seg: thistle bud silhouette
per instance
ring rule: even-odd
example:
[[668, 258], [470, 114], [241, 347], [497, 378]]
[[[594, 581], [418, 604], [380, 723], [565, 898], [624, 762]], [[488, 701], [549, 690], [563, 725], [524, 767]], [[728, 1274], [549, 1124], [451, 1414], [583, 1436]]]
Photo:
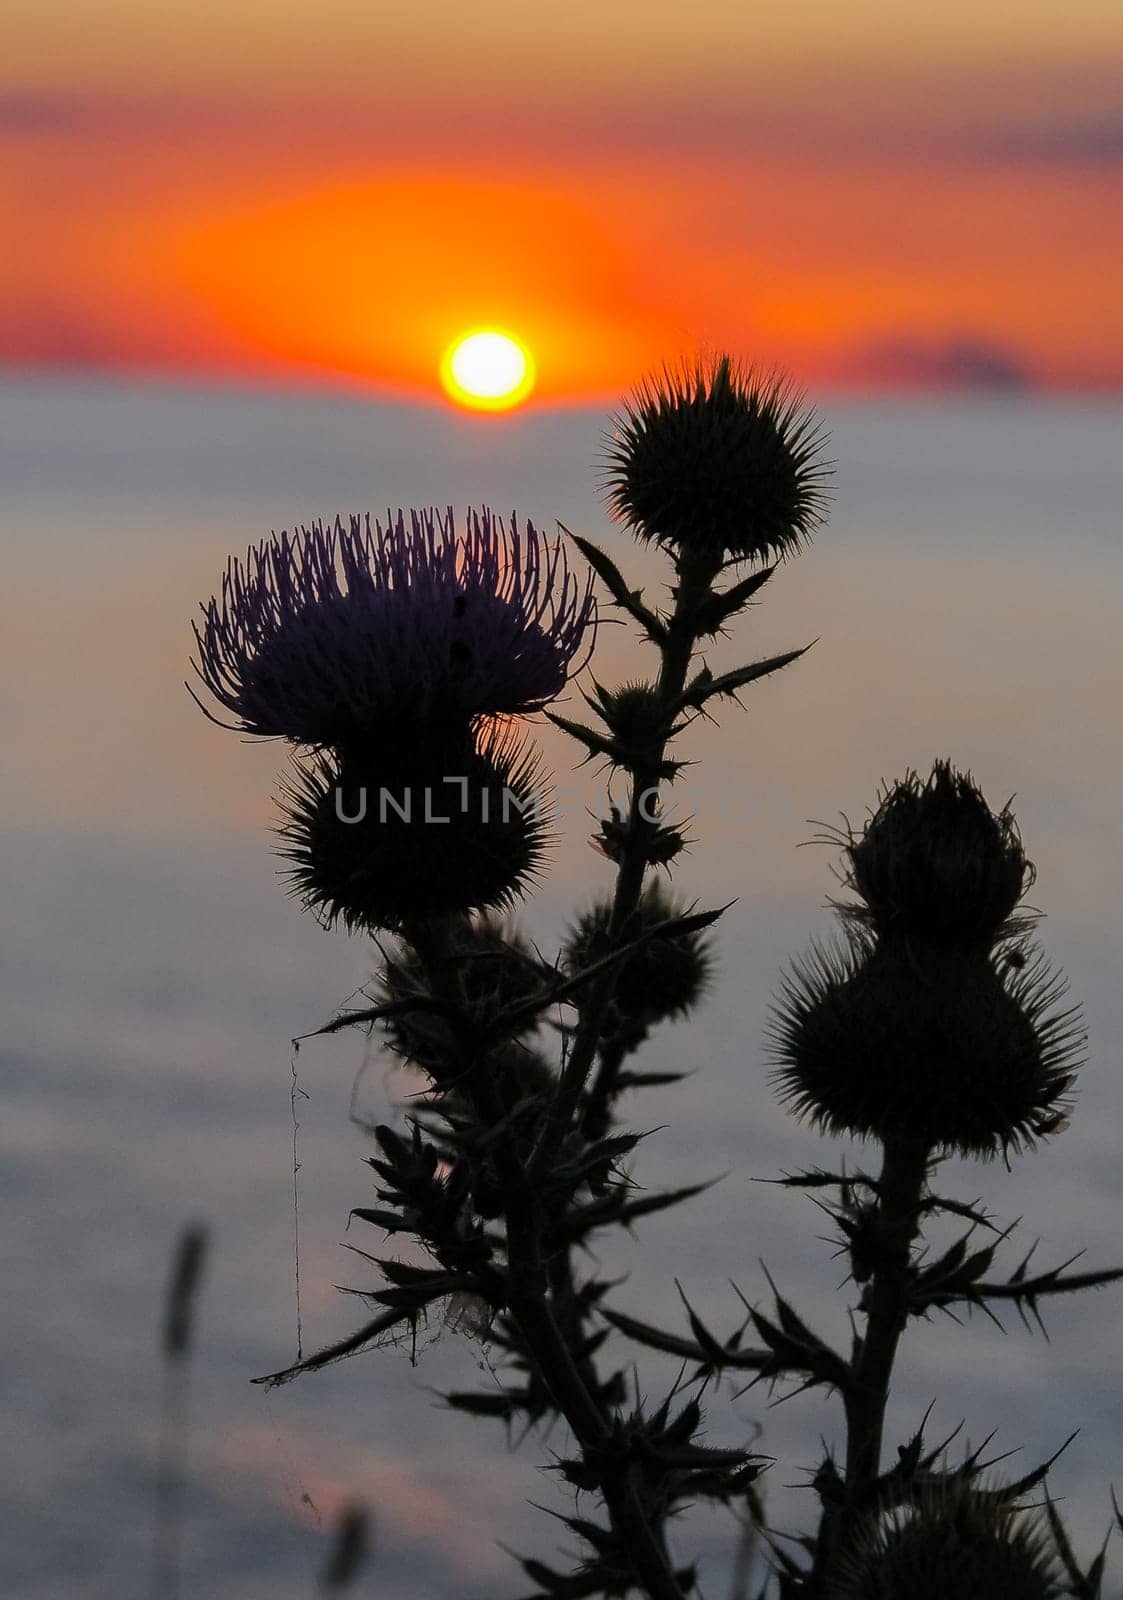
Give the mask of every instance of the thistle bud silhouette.
[[638, 538], [658, 542], [682, 557], [718, 567], [726, 561], [789, 556], [807, 543], [825, 515], [827, 466], [821, 455], [823, 435], [812, 413], [783, 382], [760, 376], [725, 357], [699, 360], [645, 381], [626, 402], [609, 438], [605, 484], [612, 514], [632, 527]]
[[428, 747], [423, 736], [412, 747], [394, 746], [363, 760], [325, 755], [295, 766], [295, 776], [282, 787], [281, 853], [288, 859], [291, 890], [330, 927], [339, 921], [350, 930], [398, 930], [407, 920], [506, 907], [525, 890], [540, 869], [548, 842], [538, 759], [513, 734], [491, 734], [455, 747], [439, 741]]
[[[712, 959], [706, 938], [701, 934], [694, 932], [647, 940], [617, 965], [613, 998], [620, 1026], [627, 1033], [643, 1033], [661, 1021], [683, 1016], [698, 1002], [707, 987], [712, 971]], [[562, 957], [569, 970], [576, 971], [607, 955], [612, 906], [604, 901], [580, 916], [569, 934]], [[635, 938], [666, 921], [684, 914], [684, 907], [655, 882], [645, 890], [626, 936]]]
[[788, 973], [769, 1030], [778, 1091], [794, 1112], [832, 1133], [911, 1141], [932, 1149], [985, 1158], [1028, 1146], [1059, 1127], [1085, 1040], [1077, 1009], [1062, 1005], [1067, 986], [1027, 946], [1001, 948], [1018, 924], [1010, 918], [1032, 874], [1010, 812], [992, 813], [973, 781], [939, 762], [925, 785], [913, 773], [887, 791], [862, 835], [848, 844], [849, 884], [863, 897], [861, 906], [837, 906], [847, 930], [842, 945], [817, 947]]
[[928, 1495], [919, 1502], [876, 1518], [861, 1538], [835, 1591], [835, 1600], [970, 1600], [1055, 1600], [1063, 1591], [1046, 1536], [1033, 1519], [1006, 1508], [984, 1493], [959, 1487]]
[[863, 905], [854, 912], [884, 939], [895, 935], [947, 945], [978, 943], [988, 948], [1010, 928], [1010, 919], [1035, 874], [1024, 852], [1015, 820], [1008, 806], [994, 814], [970, 774], [959, 773], [946, 760], [937, 762], [926, 782], [911, 772], [884, 792], [880, 804], [859, 836], [850, 836], [846, 851], [850, 868], [846, 884], [860, 896]]
[[886, 1139], [905, 1137], [933, 1149], [986, 1158], [1028, 1146], [1054, 1129], [1068, 1104], [1067, 1095], [1081, 1057], [1084, 1036], [1075, 1010], [1058, 1006], [1066, 990], [1039, 958], [1021, 970], [949, 955], [920, 965], [906, 954], [853, 942], [839, 950], [818, 948], [785, 979], [770, 1030], [777, 1088], [789, 1108], [829, 1133]]

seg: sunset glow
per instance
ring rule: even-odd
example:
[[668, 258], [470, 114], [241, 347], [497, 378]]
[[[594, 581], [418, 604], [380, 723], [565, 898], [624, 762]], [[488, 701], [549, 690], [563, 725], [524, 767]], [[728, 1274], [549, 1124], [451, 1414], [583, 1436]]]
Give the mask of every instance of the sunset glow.
[[529, 352], [515, 337], [498, 330], [486, 329], [459, 336], [447, 349], [441, 363], [441, 376], [446, 392], [456, 401], [473, 409], [490, 410], [507, 410], [521, 403], [533, 388], [535, 375], [534, 364]]
[[[1123, 64], [1123, 10], [1110, 0], [1026, 0], [1016, 11], [950, 0], [937, 17], [891, 0], [805, 0], [764, 20], [730, 0], [702, 0], [688, 12], [625, 0], [611, 11], [582, 0], [542, 17], [505, 0], [479, 14], [440, 0], [423, 13], [327, 0], [314, 16], [291, 1], [202, 0], [170, 21], [135, 0], [59, 0], [55, 7], [17, 7], [0, 90], [0, 229], [19, 246], [0, 253], [0, 365], [341, 386], [428, 405], [447, 402], [440, 357], [458, 334], [513, 331], [535, 370], [521, 401], [537, 406], [603, 404], [662, 361], [711, 345], [787, 371], [814, 388], [1123, 392], [1123, 299], [1113, 290], [1123, 246], [1118, 76]], [[454, 399], [500, 410], [496, 395], [460, 389]]]

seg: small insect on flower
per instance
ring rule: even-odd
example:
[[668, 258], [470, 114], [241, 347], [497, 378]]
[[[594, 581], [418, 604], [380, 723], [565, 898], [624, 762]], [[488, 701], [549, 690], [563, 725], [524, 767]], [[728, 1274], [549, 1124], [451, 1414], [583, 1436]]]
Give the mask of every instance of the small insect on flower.
[[803, 547], [826, 516], [828, 464], [822, 459], [823, 434], [812, 413], [784, 383], [740, 368], [729, 356], [666, 370], [644, 382], [624, 405], [608, 441], [605, 485], [612, 514], [632, 527], [637, 537], [666, 545], [680, 556], [719, 565], [727, 561], [782, 558]]
[[275, 535], [228, 565], [218, 596], [202, 606], [203, 621], [193, 625], [197, 646], [196, 674], [237, 730], [315, 747], [359, 750], [393, 735], [409, 737], [419, 721], [460, 728], [476, 717], [534, 712], [556, 697], [588, 657], [596, 630], [591, 573], [584, 583], [570, 572], [564, 549], [512, 515], [507, 527], [488, 510], [470, 512], [461, 533], [450, 510], [388, 514], [386, 525], [358, 516]]

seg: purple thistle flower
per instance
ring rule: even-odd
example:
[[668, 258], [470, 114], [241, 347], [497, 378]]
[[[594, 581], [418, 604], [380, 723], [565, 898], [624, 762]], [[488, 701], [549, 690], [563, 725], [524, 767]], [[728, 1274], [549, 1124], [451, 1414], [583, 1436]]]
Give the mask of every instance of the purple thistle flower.
[[512, 515], [508, 528], [488, 510], [469, 511], [465, 533], [457, 534], [452, 508], [435, 510], [388, 513], [386, 526], [367, 516], [270, 536], [240, 561], [231, 558], [218, 596], [202, 606], [203, 622], [192, 624], [199, 652], [193, 669], [238, 730], [314, 746], [348, 746], [397, 730], [411, 732], [421, 725], [460, 725], [480, 716], [531, 713], [554, 699], [591, 651], [596, 622], [591, 575], [584, 585], [570, 572], [564, 549]]

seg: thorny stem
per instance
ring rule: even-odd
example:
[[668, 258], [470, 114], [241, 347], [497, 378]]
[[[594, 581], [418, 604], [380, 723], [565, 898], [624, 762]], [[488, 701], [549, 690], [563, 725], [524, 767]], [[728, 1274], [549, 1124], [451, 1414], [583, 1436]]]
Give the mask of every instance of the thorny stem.
[[[556, 1322], [541, 1247], [543, 1220], [534, 1185], [511, 1142], [500, 1140], [494, 1153], [505, 1197], [508, 1309], [561, 1414], [566, 1418], [585, 1457], [600, 1462], [600, 1488], [613, 1525], [650, 1600], [685, 1600], [664, 1548], [661, 1530], [653, 1525], [638, 1493], [627, 1456], [613, 1450], [616, 1437], [612, 1423], [580, 1371], [574, 1353]], [[434, 992], [449, 1001], [455, 1013], [458, 997], [449, 956], [449, 926], [431, 920], [408, 929], [409, 940], [425, 964]], [[494, 1125], [505, 1115], [489, 1070], [486, 1052], [475, 1051], [461, 1035], [457, 1040], [469, 1088], [480, 1115]]]
[[530, 1208], [515, 1204], [508, 1213], [509, 1308], [560, 1412], [565, 1416], [587, 1461], [600, 1463], [600, 1487], [614, 1527], [650, 1600], [685, 1600], [663, 1547], [661, 1531], [651, 1522], [631, 1475], [631, 1466], [625, 1454], [612, 1450], [616, 1437], [610, 1421], [584, 1381], [569, 1346], [559, 1330], [547, 1292], [539, 1244], [540, 1223]]
[[[532, 1210], [524, 1203], [518, 1217], [508, 1216], [508, 1257], [519, 1302], [511, 1307], [554, 1397], [586, 1454], [603, 1448], [612, 1430], [554, 1316], [553, 1302], [571, 1303], [573, 1288], [569, 1254], [550, 1265], [554, 1295], [546, 1299], [546, 1277], [540, 1253], [541, 1231], [527, 1224]], [[613, 1091], [626, 1051], [601, 1039], [617, 975], [610, 971], [595, 984], [582, 1008], [580, 1022], [558, 1092], [530, 1165], [533, 1173], [546, 1163], [572, 1124], [599, 1049], [600, 1063], [585, 1115], [585, 1136], [593, 1140], [604, 1133]], [[618, 872], [608, 933], [610, 943], [620, 939], [639, 902], [647, 866], [647, 838], [653, 827], [651, 799], [658, 789], [660, 769], [668, 741], [665, 737], [632, 772], [628, 820]], [[653, 1600], [682, 1599], [668, 1559], [661, 1527], [650, 1522], [623, 1467], [602, 1477], [602, 1491], [616, 1530], [621, 1534]], [[697, 636], [695, 622], [698, 603], [711, 590], [715, 569], [699, 567], [682, 570], [656, 688], [659, 703], [666, 712], [684, 688]], [[523, 1200], [533, 1201], [533, 1182]], [[583, 1432], [582, 1415], [593, 1432]]]
[[885, 1416], [896, 1352], [908, 1318], [908, 1280], [913, 1244], [919, 1230], [920, 1207], [930, 1156], [929, 1146], [911, 1141], [887, 1139], [877, 1187], [877, 1223], [882, 1245], [862, 1301], [867, 1323], [864, 1336], [856, 1346], [851, 1368], [852, 1380], [845, 1402], [847, 1437], [844, 1498], [839, 1506], [825, 1506], [817, 1547], [811, 1590], [815, 1596], [829, 1597], [839, 1558], [846, 1552], [860, 1518], [870, 1509], [880, 1471]]
[[[586, 1135], [604, 1123], [625, 1052], [604, 1045], [602, 1037], [617, 975], [610, 969], [590, 987], [559, 1088], [527, 1165], [509, 1142], [502, 1140], [495, 1156], [505, 1197], [508, 1274], [508, 1308], [560, 1412], [565, 1416], [586, 1459], [600, 1463], [600, 1487], [612, 1522], [651, 1600], [685, 1600], [667, 1553], [662, 1529], [644, 1507], [626, 1455], [613, 1448], [618, 1438], [612, 1424], [561, 1329], [554, 1310], [573, 1293], [570, 1263], [553, 1263], [553, 1295], [542, 1253], [543, 1220], [534, 1182], [574, 1123], [589, 1075], [600, 1050], [600, 1068], [590, 1096]], [[638, 906], [648, 863], [648, 838], [656, 826], [653, 804], [670, 735], [666, 735], [632, 768], [628, 815], [608, 931], [610, 946], [619, 941]], [[718, 567], [709, 563], [682, 564], [655, 694], [670, 726], [672, 706], [684, 689], [698, 634], [696, 625], [699, 604], [711, 591]], [[448, 966], [446, 933], [429, 924], [410, 939], [428, 966], [435, 992], [457, 1001]], [[469, 1087], [481, 1115], [494, 1121], [502, 1116], [484, 1054], [469, 1049], [466, 1063]]]
[[[629, 808], [608, 931], [609, 947], [618, 942], [639, 903], [648, 862], [647, 845], [654, 827], [652, 802], [659, 789], [659, 775], [669, 738], [665, 736], [632, 768]], [[573, 1121], [598, 1050], [617, 975], [611, 969], [593, 984], [581, 1009], [579, 1022], [556, 1096], [530, 1163], [533, 1171], [546, 1166]], [[667, 713], [684, 688], [697, 637], [696, 622], [699, 603], [709, 594], [719, 567], [712, 563], [686, 564], [679, 567], [679, 580], [656, 688], [659, 703]], [[608, 1097], [620, 1063], [607, 1054], [592, 1092], [593, 1104]]]
[[610, 1124], [612, 1103], [621, 1069], [632, 1048], [630, 1041], [617, 1038], [601, 1044], [598, 1066], [583, 1115], [583, 1133], [591, 1143], [604, 1137]]

